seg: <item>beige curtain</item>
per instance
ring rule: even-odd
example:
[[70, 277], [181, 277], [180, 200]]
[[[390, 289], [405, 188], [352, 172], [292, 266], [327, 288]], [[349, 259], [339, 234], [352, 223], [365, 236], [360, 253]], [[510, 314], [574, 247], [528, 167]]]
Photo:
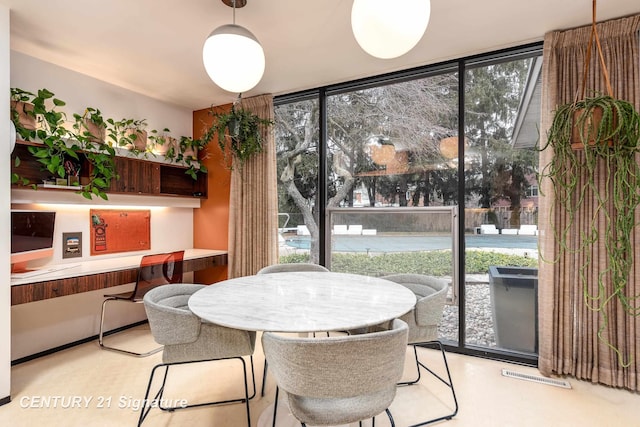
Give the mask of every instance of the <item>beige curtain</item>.
[[[230, 278], [252, 275], [264, 266], [276, 263], [278, 258], [277, 219], [278, 208], [277, 203], [276, 161], [273, 126], [262, 128], [264, 142], [263, 151], [249, 160], [241, 167], [234, 165], [231, 176], [229, 226], [229, 265], [228, 274]], [[242, 99], [241, 107], [263, 118], [274, 120], [273, 96], [263, 95], [250, 98]]]
[[[541, 262], [539, 276], [539, 368], [543, 374], [569, 375], [603, 384], [637, 390], [640, 384], [640, 319], [625, 314], [617, 302], [610, 304], [607, 313], [609, 320], [603, 334], [604, 339], [621, 350], [623, 357], [631, 362], [627, 368], [618, 364], [618, 356], [596, 335], [603, 322], [601, 314], [586, 307], [583, 295], [583, 285], [578, 274], [578, 268], [582, 263], [582, 255], [559, 250], [558, 242], [554, 239], [550, 224], [554, 224], [557, 229], [567, 223], [567, 215], [553, 209], [552, 192], [548, 179], [541, 182], [540, 215], [539, 219], [541, 254], [548, 262]], [[541, 129], [541, 147], [546, 143], [545, 129], [549, 129], [555, 107], [573, 101], [580, 89], [586, 52], [591, 32], [591, 26], [547, 33], [544, 42], [544, 57]], [[610, 74], [615, 98], [625, 99], [640, 109], [640, 15], [599, 23], [598, 29], [607, 68]], [[595, 295], [598, 276], [606, 267], [607, 262], [603, 243], [591, 248], [592, 268], [586, 272], [586, 285], [591, 293]], [[594, 46], [587, 78], [587, 96], [597, 93], [606, 93], [605, 82]], [[640, 227], [636, 227], [634, 237], [634, 264], [627, 290], [627, 296], [640, 295]], [[578, 242], [580, 230], [585, 230], [595, 205], [589, 197], [575, 219], [569, 234], [574, 245]], [[553, 155], [552, 149], [541, 151], [540, 166], [547, 165]], [[606, 189], [605, 174], [601, 173], [602, 181], [599, 186]], [[640, 225], [640, 212], [636, 212], [636, 223]], [[605, 275], [605, 281], [610, 285], [609, 277]]]

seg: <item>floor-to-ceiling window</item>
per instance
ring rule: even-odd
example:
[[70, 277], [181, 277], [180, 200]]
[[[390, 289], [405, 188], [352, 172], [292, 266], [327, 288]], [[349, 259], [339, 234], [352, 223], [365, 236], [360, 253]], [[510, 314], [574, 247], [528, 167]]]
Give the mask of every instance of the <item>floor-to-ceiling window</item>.
[[[281, 262], [310, 261], [329, 265], [339, 251], [340, 268], [365, 268], [362, 260], [392, 253], [396, 260], [383, 270], [370, 267], [371, 274], [393, 273], [389, 268], [445, 276], [451, 284], [450, 301], [441, 323], [440, 338], [449, 345], [463, 351], [534, 361], [537, 349], [521, 343], [511, 344], [504, 333], [496, 340], [498, 321], [518, 318], [535, 329], [536, 319], [525, 316], [514, 304], [528, 300], [530, 292], [535, 306], [535, 291], [521, 291], [520, 284], [496, 285], [508, 275], [536, 274], [515, 269], [537, 267], [537, 154], [535, 150], [539, 112], [539, 69], [540, 45], [450, 62], [276, 98], [276, 137], [278, 156]], [[395, 223], [386, 217], [377, 221], [357, 214], [357, 208], [424, 209]], [[342, 209], [349, 212], [334, 224], [325, 213]], [[429, 213], [427, 208], [450, 207], [451, 211]], [[453, 228], [448, 213], [453, 212], [457, 222]], [[449, 245], [451, 235], [457, 239], [456, 245]], [[382, 265], [374, 259], [369, 265]], [[371, 243], [385, 241], [381, 247]]]

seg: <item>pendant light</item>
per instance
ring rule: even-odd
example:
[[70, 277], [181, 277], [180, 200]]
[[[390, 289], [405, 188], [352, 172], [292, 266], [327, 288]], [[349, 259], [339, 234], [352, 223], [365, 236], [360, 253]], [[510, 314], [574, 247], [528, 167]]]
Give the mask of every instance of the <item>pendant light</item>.
[[265, 58], [263, 49], [256, 37], [248, 29], [235, 24], [235, 13], [236, 7], [242, 7], [246, 5], [246, 0], [221, 0], [228, 6], [233, 7], [233, 23], [221, 26], [212, 31], [205, 41], [203, 49], [203, 62], [207, 73], [213, 82], [224, 90], [235, 93], [240, 93], [248, 91], [257, 85], [263, 76], [265, 68]]
[[357, 42], [367, 53], [377, 58], [386, 59], [398, 57], [410, 51], [421, 39], [428, 25], [430, 16], [430, 0], [354, 0], [352, 7], [351, 19], [352, 29]]

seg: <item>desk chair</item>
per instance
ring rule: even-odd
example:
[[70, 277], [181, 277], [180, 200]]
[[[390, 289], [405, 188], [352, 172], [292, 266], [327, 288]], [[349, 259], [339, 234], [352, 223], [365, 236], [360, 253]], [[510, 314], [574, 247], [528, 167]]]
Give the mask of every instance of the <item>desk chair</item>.
[[[277, 384], [275, 405], [276, 409], [279, 389], [283, 390], [292, 414], [303, 425], [341, 425], [372, 418], [384, 411], [394, 427], [393, 418], [388, 408], [395, 398], [396, 384], [400, 379], [403, 371], [408, 332], [408, 327], [405, 322], [396, 319], [391, 324], [391, 329], [366, 334], [335, 337], [307, 338], [284, 336], [266, 332], [262, 335], [262, 345]], [[274, 409], [274, 421], [277, 416]]]
[[[275, 264], [264, 267], [257, 272], [258, 275], [265, 274], [287, 272], [312, 271], [323, 272], [329, 272], [330, 270], [323, 266], [311, 263], [286, 263], [284, 264]], [[268, 367], [267, 361], [265, 359], [261, 391], [261, 396], [264, 396], [265, 392], [265, 385]]]
[[142, 303], [146, 293], [157, 286], [173, 283], [182, 283], [184, 251], [176, 251], [176, 252], [147, 255], [142, 257], [138, 272], [136, 283], [133, 291], [116, 294], [110, 294], [104, 295], [105, 299], [102, 304], [100, 328], [99, 333], [99, 344], [101, 348], [139, 357], [145, 357], [160, 351], [162, 347], [157, 348], [145, 353], [139, 353], [105, 345], [104, 342], [104, 322], [106, 305], [110, 301], [117, 301], [133, 303]]
[[[163, 345], [162, 363], [155, 366], [152, 370], [143, 402], [159, 402], [158, 407], [166, 411], [173, 411], [185, 408], [245, 402], [248, 426], [251, 427], [249, 404], [249, 400], [255, 396], [256, 390], [252, 356], [255, 348], [256, 332], [229, 328], [203, 321], [188, 309], [188, 300], [194, 293], [207, 285], [183, 284], [171, 284], [153, 288], [144, 297], [144, 304], [152, 334], [156, 342]], [[175, 407], [163, 407], [162, 399], [170, 366], [191, 363], [238, 359], [242, 364], [244, 376], [244, 397], [214, 402], [201, 403]], [[165, 367], [162, 383], [155, 397], [148, 399], [156, 370]], [[243, 356], [250, 356], [253, 387], [253, 394], [249, 396], [246, 364]], [[153, 405], [142, 408], [137, 426], [141, 426]], [[207, 377], [204, 381], [211, 381]]]
[[[415, 424], [410, 427], [421, 426], [442, 420], [449, 420], [458, 413], [458, 404], [444, 349], [438, 338], [437, 326], [441, 320], [447, 297], [448, 285], [444, 280], [429, 276], [417, 274], [396, 274], [383, 277], [383, 278], [400, 284], [408, 288], [416, 294], [417, 300], [414, 309], [399, 318], [407, 323], [409, 329], [408, 338], [408, 344], [413, 346], [417, 372], [417, 378], [411, 381], [402, 382], [397, 385], [413, 385], [420, 381], [421, 367], [434, 376], [448, 387], [451, 391], [455, 408], [453, 413]], [[432, 343], [438, 346], [442, 355], [447, 375], [447, 380], [438, 375], [419, 360], [416, 345]]]

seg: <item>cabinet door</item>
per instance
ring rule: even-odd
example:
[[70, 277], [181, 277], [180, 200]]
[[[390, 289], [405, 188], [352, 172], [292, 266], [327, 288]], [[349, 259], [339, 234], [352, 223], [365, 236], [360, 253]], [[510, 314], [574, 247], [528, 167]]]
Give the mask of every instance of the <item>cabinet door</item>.
[[112, 181], [109, 192], [120, 193], [149, 194], [158, 194], [160, 191], [160, 166], [155, 163], [122, 157], [115, 157], [116, 169], [119, 175], [119, 179]]

